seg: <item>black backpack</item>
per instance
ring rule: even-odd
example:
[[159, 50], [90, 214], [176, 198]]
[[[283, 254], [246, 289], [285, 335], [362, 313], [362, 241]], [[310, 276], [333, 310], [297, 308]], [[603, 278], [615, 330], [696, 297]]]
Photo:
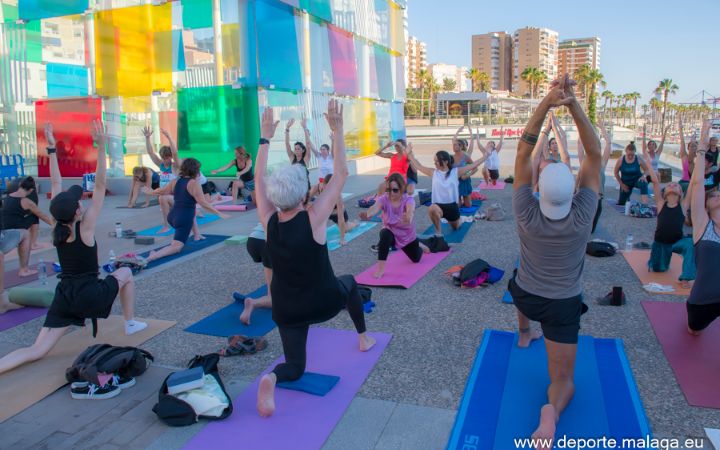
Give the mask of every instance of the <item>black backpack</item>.
[[216, 380], [228, 400], [229, 405], [219, 417], [205, 416], [197, 416], [191, 405], [177, 397], [173, 395], [168, 394], [167, 381], [170, 375], [165, 379], [159, 391], [158, 399], [158, 403], [154, 405], [153, 412], [165, 423], [170, 426], [187, 426], [198, 422], [200, 418], [211, 420], [221, 420], [231, 416], [233, 409], [232, 400], [227, 391], [219, 375], [218, 369], [217, 365], [220, 357], [216, 352], [202, 356], [195, 356], [188, 364], [188, 368], [202, 367], [206, 375], [212, 375]]
[[428, 247], [431, 253], [445, 252], [450, 250], [449, 246], [443, 237], [437, 236], [431, 236], [430, 238], [424, 239], [420, 239], [420, 243], [421, 242]]
[[71, 367], [66, 370], [66, 378], [68, 382], [85, 381], [99, 385], [98, 373], [116, 374], [122, 377], [134, 377], [145, 372], [148, 366], [148, 360], [153, 361], [154, 357], [147, 351], [134, 347], [118, 347], [107, 344], [97, 344], [89, 347], [78, 356]]
[[586, 254], [597, 257], [607, 257], [616, 255], [616, 250], [614, 246], [608, 242], [602, 241], [591, 241], [587, 243], [586, 250]]
[[462, 284], [471, 280], [475, 280], [482, 272], [490, 271], [490, 265], [485, 260], [481, 259], [476, 259], [465, 265], [461, 271], [460, 270], [459, 276], [453, 278], [454, 283], [458, 286], [461, 286]]

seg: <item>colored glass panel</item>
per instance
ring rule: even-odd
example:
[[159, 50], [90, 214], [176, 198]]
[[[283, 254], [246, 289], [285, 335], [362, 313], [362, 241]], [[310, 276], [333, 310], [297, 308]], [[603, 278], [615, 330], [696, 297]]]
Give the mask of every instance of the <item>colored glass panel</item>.
[[181, 0], [182, 8], [182, 14], [183, 28], [191, 29], [204, 28], [208, 28], [213, 26], [212, 7], [212, 0]]
[[375, 61], [376, 77], [378, 85], [378, 90], [379, 98], [389, 101], [393, 100], [393, 80], [391, 74], [392, 72], [391, 67], [391, 58], [389, 53], [384, 49], [377, 45], [374, 47], [375, 53]]
[[105, 96], [136, 96], [149, 95], [154, 91], [170, 91], [172, 87], [172, 61], [171, 4], [167, 3], [159, 6], [148, 5], [103, 11], [96, 14], [95, 23], [96, 84], [98, 94]]
[[346, 149], [354, 156], [365, 156], [373, 154], [379, 146], [377, 126], [377, 116], [375, 109], [374, 102], [366, 100], [353, 100], [347, 99], [343, 101], [345, 116], [345, 133]]
[[88, 71], [86, 67], [80, 66], [52, 63], [46, 64], [46, 75], [48, 94], [48, 98], [88, 96]]
[[390, 104], [390, 114], [391, 138], [393, 140], [406, 137], [404, 119], [404, 104], [400, 102], [394, 102]]
[[402, 56], [392, 56], [391, 58], [393, 62], [391, 66], [391, 73], [395, 89], [394, 96], [395, 101], [404, 101], [406, 92], [404, 77], [404, 61]]
[[19, 0], [18, 6], [20, 19], [31, 20], [49, 18], [84, 13], [88, 8], [88, 0]]
[[344, 95], [357, 96], [359, 89], [358, 84], [357, 69], [355, 57], [355, 47], [353, 41], [352, 35], [332, 25], [328, 25], [328, 32], [333, 73], [334, 87], [336, 92]]
[[42, 62], [42, 48], [41, 25], [41, 20], [34, 20], [25, 24], [26, 32], [26, 40], [27, 62]]
[[332, 21], [332, 13], [331, 9], [330, 0], [300, 0], [300, 7], [308, 12], [308, 13], [327, 21], [330, 22]]
[[278, 4], [271, 4], [260, 1], [255, 3], [256, 7], [256, 25], [258, 50], [259, 84], [263, 86], [273, 86], [286, 89], [302, 89], [301, 67], [296, 29], [296, 18], [291, 8]]
[[295, 107], [299, 106], [299, 101], [297, 92], [293, 91], [269, 90], [263, 90], [260, 94], [260, 102], [264, 105], [274, 107]]
[[370, 62], [370, 49], [364, 41], [358, 40], [354, 40], [355, 50], [355, 58], [357, 71], [358, 85], [358, 95], [362, 97], [371, 97]]
[[182, 30], [172, 30], [172, 50], [173, 52], [172, 71], [184, 71], [186, 68], [185, 55], [183, 39], [182, 34]]
[[121, 97], [122, 105], [122, 111], [125, 113], [149, 113], [152, 109], [152, 101], [150, 96], [141, 96], [137, 97]]
[[0, 6], [1, 10], [2, 8], [3, 18], [4, 21], [14, 21], [19, 18], [18, 11], [18, 7], [15, 5], [4, 4], [3, 2]]
[[403, 11], [399, 6], [391, 2], [389, 4], [389, 15], [390, 19], [389, 24], [390, 39], [389, 37], [388, 47], [397, 52], [405, 53], [404, 45], [405, 43], [404, 36], [404, 27], [403, 23], [404, 17]]
[[240, 67], [240, 25], [236, 23], [230, 23], [221, 25], [222, 43], [222, 47], [223, 67], [226, 69]]
[[57, 156], [61, 174], [66, 177], [80, 177], [84, 174], [94, 172], [97, 164], [97, 151], [94, 147], [91, 135], [92, 121], [101, 118], [102, 100], [98, 98], [83, 98], [85, 99], [35, 101], [36, 131], [38, 147], [38, 177], [49, 177], [49, 161], [46, 150], [47, 144], [43, 129], [45, 123], [53, 123], [54, 133], [56, 140]]
[[327, 26], [325, 24], [311, 20], [309, 28], [309, 37], [310, 63], [309, 68], [311, 76], [311, 88], [313, 91], [329, 93], [334, 91], [333, 70]]

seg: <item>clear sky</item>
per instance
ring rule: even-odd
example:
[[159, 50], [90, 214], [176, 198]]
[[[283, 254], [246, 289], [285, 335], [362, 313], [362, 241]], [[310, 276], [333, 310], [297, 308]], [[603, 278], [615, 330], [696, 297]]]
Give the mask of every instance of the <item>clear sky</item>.
[[611, 91], [615, 93], [640, 92], [645, 103], [661, 79], [670, 77], [680, 87], [678, 94], [669, 100], [675, 103], [700, 100], [698, 93], [704, 88], [713, 95], [720, 96], [720, 0], [607, 0], [590, 2], [582, 0], [518, 0], [511, 2], [499, 0], [408, 0], [408, 25], [410, 34], [427, 43], [428, 63], [441, 62], [471, 67], [471, 35], [495, 31], [506, 31], [512, 33], [517, 29], [527, 26], [550, 28], [558, 32], [560, 39], [598, 36], [602, 39], [600, 70]]

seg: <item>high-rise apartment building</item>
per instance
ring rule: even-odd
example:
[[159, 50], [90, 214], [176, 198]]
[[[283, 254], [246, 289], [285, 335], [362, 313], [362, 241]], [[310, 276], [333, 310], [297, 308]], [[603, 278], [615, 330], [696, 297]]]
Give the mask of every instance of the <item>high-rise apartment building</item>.
[[492, 32], [484, 34], [472, 36], [472, 67], [486, 73], [490, 76], [490, 87], [494, 90], [501, 90], [510, 91], [512, 88], [512, 70], [513, 66], [512, 41], [512, 36], [505, 32]]
[[598, 37], [590, 37], [588, 38], [568, 39], [564, 40], [559, 43], [558, 60], [558, 73], [561, 74], [567, 73], [573, 75], [583, 64], [588, 64], [593, 69], [600, 69], [600, 59], [601, 39]]
[[545, 72], [548, 82], [540, 84], [537, 94], [540, 97], [544, 96], [550, 81], [557, 77], [558, 73], [558, 32], [545, 28], [526, 27], [515, 31], [513, 38], [513, 93], [522, 96], [531, 96], [531, 85], [522, 79], [521, 75], [526, 68], [534, 67]]
[[411, 35], [407, 40], [407, 45], [405, 57], [406, 77], [406, 86], [409, 88], [419, 88], [418, 73], [422, 70], [427, 70], [427, 64], [426, 43], [421, 41]]
[[450, 79], [455, 81], [455, 87], [454, 92], [459, 92], [466, 91], [468, 87], [467, 71], [469, 70], [464, 66], [459, 66], [441, 63], [435, 63], [428, 66], [428, 72], [431, 73], [436, 83], [442, 87], [445, 79]]

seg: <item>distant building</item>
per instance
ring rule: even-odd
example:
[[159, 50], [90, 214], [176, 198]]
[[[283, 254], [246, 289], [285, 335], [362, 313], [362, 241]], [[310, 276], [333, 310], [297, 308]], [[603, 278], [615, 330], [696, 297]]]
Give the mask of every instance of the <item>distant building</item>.
[[513, 39], [513, 57], [514, 63], [512, 93], [522, 96], [530, 96], [530, 85], [520, 76], [527, 67], [534, 67], [546, 72], [548, 82], [539, 86], [538, 96], [545, 96], [550, 81], [557, 77], [558, 73], [558, 32], [545, 28], [525, 27], [514, 32]]
[[600, 69], [600, 59], [601, 39], [598, 37], [588, 37], [590, 38], [566, 39], [559, 43], [558, 52], [558, 73], [561, 74], [567, 73], [573, 75], [583, 64], [589, 64], [592, 69]]
[[456, 84], [455, 88], [452, 92], [460, 92], [468, 90], [468, 79], [466, 74], [468, 70], [466, 66], [459, 66], [440, 63], [437, 63], [428, 65], [428, 70], [436, 81], [441, 87], [445, 78], [454, 80]]
[[512, 89], [512, 81], [513, 55], [512, 51], [513, 39], [509, 33], [503, 32], [492, 32], [484, 34], [472, 36], [472, 67], [486, 73], [490, 76], [490, 86], [492, 90], [509, 91]]
[[406, 74], [406, 86], [409, 88], [419, 88], [418, 73], [422, 70], [427, 70], [427, 64], [426, 43], [421, 41], [411, 35], [407, 40], [407, 45], [405, 58]]

